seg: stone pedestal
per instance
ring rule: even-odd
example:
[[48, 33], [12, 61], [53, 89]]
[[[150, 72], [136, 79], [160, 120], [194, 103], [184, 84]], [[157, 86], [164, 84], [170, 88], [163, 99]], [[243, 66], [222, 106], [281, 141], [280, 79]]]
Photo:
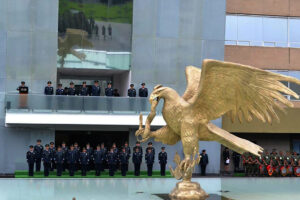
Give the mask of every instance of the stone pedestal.
[[199, 183], [195, 182], [187, 181], [181, 181], [176, 184], [176, 186], [169, 195], [169, 197], [173, 200], [206, 200], [209, 196], [201, 187]]

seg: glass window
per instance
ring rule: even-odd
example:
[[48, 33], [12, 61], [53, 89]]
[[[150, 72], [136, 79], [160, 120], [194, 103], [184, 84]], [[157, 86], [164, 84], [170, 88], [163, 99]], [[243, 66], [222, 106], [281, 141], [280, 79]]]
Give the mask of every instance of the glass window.
[[249, 41], [263, 41], [263, 28], [262, 19], [261, 17], [253, 16], [238, 16], [238, 32], [237, 34], [238, 40]]
[[263, 20], [263, 40], [269, 42], [287, 42], [288, 37], [287, 18], [269, 17], [264, 17]]
[[230, 15], [226, 16], [226, 27], [225, 36], [225, 40], [237, 40], [237, 16], [233, 15]]
[[300, 45], [300, 19], [296, 19], [292, 18], [290, 19], [289, 20], [289, 36], [290, 42], [299, 42]]

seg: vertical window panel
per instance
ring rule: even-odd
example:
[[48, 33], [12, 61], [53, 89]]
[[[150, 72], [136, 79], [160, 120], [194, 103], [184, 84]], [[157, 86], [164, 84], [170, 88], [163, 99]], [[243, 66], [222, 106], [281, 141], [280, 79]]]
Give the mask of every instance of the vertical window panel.
[[249, 41], [263, 41], [263, 26], [262, 19], [261, 17], [253, 16], [238, 16], [238, 40]]
[[230, 15], [226, 16], [226, 27], [225, 36], [225, 40], [235, 40], [239, 39], [237, 37], [237, 16], [235, 15]]
[[287, 18], [269, 17], [264, 17], [263, 20], [263, 40], [269, 42], [287, 42], [288, 40], [288, 30], [287, 26], [288, 22]]

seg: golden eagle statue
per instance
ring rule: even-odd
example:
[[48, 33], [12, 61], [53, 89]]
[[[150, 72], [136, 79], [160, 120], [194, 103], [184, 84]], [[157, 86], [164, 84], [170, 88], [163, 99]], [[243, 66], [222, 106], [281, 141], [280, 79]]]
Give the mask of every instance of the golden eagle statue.
[[[273, 118], [279, 122], [279, 118], [275, 109], [284, 110], [283, 105], [293, 108], [293, 103], [282, 95], [285, 94], [298, 98], [297, 94], [285, 86], [281, 81], [286, 81], [295, 83], [300, 85], [300, 80], [290, 77], [266, 71], [249, 66], [234, 63], [205, 59], [202, 64], [202, 70], [198, 68], [191, 66], [186, 67], [187, 88], [182, 97], [173, 89], [159, 85], [155, 86], [153, 91], [150, 96], [149, 100], [151, 104], [151, 111], [146, 120], [145, 128], [142, 127], [142, 116], [140, 116], [140, 128], [136, 132], [137, 137], [142, 137], [141, 141], [145, 141], [152, 137], [157, 141], [170, 145], [174, 145], [181, 140], [183, 145], [184, 159], [178, 166], [177, 172], [183, 172], [179, 175], [172, 171], [175, 177], [185, 179], [190, 181], [191, 177], [191, 173], [183, 175], [195, 165], [194, 161], [199, 162], [200, 159], [192, 160], [199, 150], [199, 140], [204, 141], [216, 141], [229, 148], [241, 154], [248, 152], [258, 156], [262, 153], [263, 148], [247, 140], [238, 137], [214, 125], [210, 121], [218, 118], [226, 114], [230, 116], [233, 122], [237, 117], [240, 122], [246, 121], [250, 121], [255, 117], [264, 122], [272, 123]], [[162, 114], [167, 125], [153, 132], [149, 129], [156, 112], [156, 106], [162, 98], [164, 101]]]

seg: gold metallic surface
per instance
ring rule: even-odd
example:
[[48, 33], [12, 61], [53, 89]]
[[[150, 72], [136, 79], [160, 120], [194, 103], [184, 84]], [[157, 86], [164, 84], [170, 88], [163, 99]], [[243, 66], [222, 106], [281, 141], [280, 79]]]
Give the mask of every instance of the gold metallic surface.
[[[191, 160], [192, 155], [199, 151], [199, 140], [210, 141], [217, 141], [227, 147], [241, 154], [248, 152], [258, 156], [262, 153], [263, 148], [247, 140], [238, 137], [214, 125], [210, 121], [218, 118], [225, 114], [229, 115], [232, 121], [237, 117], [241, 123], [244, 121], [251, 121], [254, 117], [264, 122], [272, 123], [273, 118], [279, 122], [279, 118], [276, 113], [276, 109], [284, 110], [281, 104], [293, 108], [293, 104], [282, 95], [287, 94], [299, 98], [297, 94], [284, 85], [279, 81], [289, 81], [300, 85], [300, 80], [290, 77], [266, 71], [249, 66], [233, 63], [225, 62], [214, 60], [204, 60], [201, 69], [191, 66], [186, 67], [187, 88], [182, 97], [173, 89], [160, 85], [156, 86], [150, 96], [149, 100], [151, 104], [151, 111], [146, 120], [145, 128], [143, 128], [141, 121], [139, 129], [135, 132], [137, 137], [141, 136], [143, 142], [152, 137], [157, 141], [170, 145], [176, 144], [181, 139], [183, 146], [183, 151], [185, 156], [184, 160], [180, 162], [178, 171], [183, 170], [183, 173], [189, 173], [187, 170], [193, 169], [194, 157], [192, 162]], [[151, 132], [150, 125], [156, 114], [156, 107], [160, 99], [164, 99], [164, 104], [162, 113], [167, 125], [156, 131]], [[186, 176], [185, 181], [190, 182], [191, 177]], [[181, 177], [176, 171], [175, 177]], [[141, 115], [139, 120], [142, 121]]]

